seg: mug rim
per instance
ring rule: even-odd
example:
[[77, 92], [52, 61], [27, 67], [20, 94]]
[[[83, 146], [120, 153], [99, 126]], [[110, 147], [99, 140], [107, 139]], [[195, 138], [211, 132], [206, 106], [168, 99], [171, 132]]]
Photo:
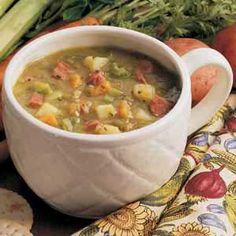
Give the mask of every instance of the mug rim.
[[[184, 63], [180, 56], [165, 44], [159, 40], [155, 38], [139, 32], [123, 28], [111, 26], [81, 26], [61, 30], [44, 35], [34, 40], [19, 50], [14, 56], [7, 67], [4, 78], [3, 89], [8, 100], [16, 112], [28, 122], [32, 125], [37, 127], [40, 129], [57, 137], [61, 137], [73, 139], [80, 141], [89, 142], [104, 143], [125, 142], [129, 140], [133, 140], [139, 138], [151, 137], [157, 130], [161, 130], [167, 126], [174, 117], [182, 112], [182, 107], [185, 106], [187, 101], [191, 95], [190, 82], [190, 76]], [[162, 48], [172, 61], [178, 71], [179, 77], [182, 83], [181, 93], [176, 104], [168, 113], [158, 120], [148, 125], [141, 128], [130, 131], [117, 134], [102, 135], [92, 134], [82, 134], [64, 130], [45, 124], [36, 118], [24, 109], [14, 96], [13, 91], [14, 85], [11, 84], [11, 74], [23, 55], [33, 51], [39, 49], [41, 44], [47, 43], [47, 41], [52, 41], [57, 37], [66, 38], [71, 33], [85, 33], [90, 31], [97, 32], [104, 32], [115, 33], [120, 36], [127, 34], [131, 37], [135, 37], [139, 40], [142, 40]], [[27, 65], [23, 62], [21, 62], [23, 68]], [[57, 51], [60, 51], [59, 47]]]

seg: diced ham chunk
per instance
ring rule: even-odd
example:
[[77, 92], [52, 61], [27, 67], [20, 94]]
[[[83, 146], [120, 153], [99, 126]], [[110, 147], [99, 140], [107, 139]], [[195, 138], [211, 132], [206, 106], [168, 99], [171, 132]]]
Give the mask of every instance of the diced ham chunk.
[[139, 69], [144, 73], [152, 73], [154, 69], [153, 63], [147, 60], [140, 60], [138, 66]]
[[71, 66], [66, 63], [62, 61], [60, 61], [54, 69], [53, 74], [53, 78], [64, 80], [67, 80], [68, 79], [70, 74], [72, 71], [72, 70]]
[[147, 82], [145, 77], [142, 71], [138, 68], [137, 68], [135, 72], [136, 77], [135, 77], [137, 81], [141, 83], [145, 83], [146, 85]]
[[102, 124], [97, 120], [89, 120], [91, 121], [87, 121], [84, 126], [84, 127], [86, 131], [94, 131]]
[[154, 69], [153, 64], [153, 63], [147, 60], [140, 60], [137, 67], [135, 72], [136, 76], [136, 80], [141, 83], [147, 83], [145, 76], [145, 73], [152, 73]]
[[104, 72], [103, 72], [99, 70], [96, 71], [90, 74], [88, 79], [87, 84], [90, 84], [96, 86], [100, 85], [105, 79], [105, 77]]
[[91, 105], [92, 107], [92, 102], [90, 101], [85, 101], [81, 100], [79, 106], [80, 104], [80, 113], [83, 114], [88, 114], [90, 111]]
[[156, 95], [151, 101], [149, 105], [151, 111], [154, 116], [159, 116], [157, 117], [165, 115], [172, 107], [173, 105], [172, 103], [168, 101], [164, 98], [160, 96]]
[[28, 106], [32, 108], [37, 108], [41, 106], [42, 106], [43, 102], [43, 97], [44, 99], [43, 95], [39, 94], [40, 93], [34, 92], [29, 101]]

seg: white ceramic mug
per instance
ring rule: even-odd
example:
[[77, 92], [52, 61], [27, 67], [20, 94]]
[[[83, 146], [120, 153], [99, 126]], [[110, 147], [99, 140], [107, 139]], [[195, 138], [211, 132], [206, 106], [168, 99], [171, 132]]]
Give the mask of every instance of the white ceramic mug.
[[[52, 33], [37, 39], [20, 50], [14, 57], [6, 71], [3, 91], [4, 111], [4, 124], [12, 158], [18, 171], [34, 192], [52, 206], [65, 213], [76, 216], [89, 217], [98, 217], [114, 210], [126, 204], [143, 197], [158, 188], [172, 176], [177, 168], [186, 144], [187, 135], [201, 127], [224, 103], [230, 92], [233, 78], [231, 69], [226, 59], [220, 54], [212, 49], [195, 49], [181, 58], [173, 51], [163, 43], [149, 36], [130, 30], [106, 26], [84, 26]], [[178, 102], [168, 114], [153, 124], [140, 129], [125, 133], [113, 135], [95, 135], [71, 133], [47, 125], [39, 121], [24, 110], [13, 95], [12, 88], [27, 64], [52, 53], [69, 48], [87, 46], [112, 46], [137, 51], [153, 58], [178, 74], [181, 80], [182, 91]], [[222, 69], [217, 83], [207, 96], [196, 106], [191, 110], [191, 99], [190, 76], [196, 69], [208, 64], [214, 64]]]

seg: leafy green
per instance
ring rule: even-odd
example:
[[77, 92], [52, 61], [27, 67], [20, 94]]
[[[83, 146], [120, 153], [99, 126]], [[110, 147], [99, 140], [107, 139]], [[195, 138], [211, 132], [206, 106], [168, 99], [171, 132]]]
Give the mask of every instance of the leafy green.
[[[35, 15], [35, 19], [27, 26], [28, 32], [12, 44], [5, 53], [4, 56], [7, 55], [23, 42], [33, 37], [47, 27], [60, 20], [69, 21], [77, 20], [87, 15], [93, 16], [98, 19], [104, 24], [127, 28], [145, 33], [155, 37], [159, 39], [164, 40], [174, 37], [189, 37], [198, 38], [206, 41], [210, 41], [217, 31], [231, 24], [236, 23], [236, 7], [235, 0], [177, 0], [173, 1], [167, 0], [56, 0], [58, 1], [48, 0], [50, 3], [46, 9], [39, 15]], [[0, 13], [2, 15], [14, 0], [2, 0], [7, 5], [2, 5], [2, 14], [0, 4]], [[24, 20], [24, 15], [20, 15]], [[4, 18], [6, 14], [1, 18]]]
[[56, 0], [58, 1], [53, 1], [51, 5], [48, 8], [41, 16], [38, 20], [37, 24], [26, 34], [26, 38], [31, 38], [38, 34], [40, 32], [45, 28], [50, 25], [56, 21], [61, 20], [70, 21], [79, 19], [89, 10], [91, 6], [90, 5], [92, 1], [88, 0]]
[[107, 6], [92, 14], [102, 20], [106, 24], [118, 26], [140, 31], [164, 40], [174, 37], [193, 37], [203, 39], [209, 39], [219, 30], [228, 25], [236, 22], [236, 7], [235, 0], [224, 0], [226, 1], [218, 0], [177, 0], [173, 1], [165, 0], [135, 0], [125, 1], [114, 8], [114, 4], [108, 8]]
[[81, 18], [82, 17], [85, 10], [88, 6], [89, 2], [88, 0], [66, 0], [63, 5], [63, 9], [65, 9], [62, 14], [64, 20], [76, 20]]

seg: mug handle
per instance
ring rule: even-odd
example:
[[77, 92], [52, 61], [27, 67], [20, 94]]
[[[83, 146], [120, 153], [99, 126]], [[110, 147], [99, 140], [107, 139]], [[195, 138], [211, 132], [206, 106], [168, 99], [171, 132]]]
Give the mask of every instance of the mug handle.
[[223, 55], [213, 49], [207, 48], [202, 48], [198, 49], [195, 49], [182, 56], [182, 58], [187, 66], [188, 70], [191, 75], [198, 69], [204, 66], [209, 65], [215, 65], [220, 68], [218, 75], [217, 81], [216, 83], [209, 92], [197, 105], [193, 107], [191, 113], [190, 124], [188, 128], [188, 135], [189, 135], [196, 131], [208, 122], [209, 120], [226, 101], [230, 93], [232, 87], [233, 81], [233, 74], [232, 69], [229, 63]]

